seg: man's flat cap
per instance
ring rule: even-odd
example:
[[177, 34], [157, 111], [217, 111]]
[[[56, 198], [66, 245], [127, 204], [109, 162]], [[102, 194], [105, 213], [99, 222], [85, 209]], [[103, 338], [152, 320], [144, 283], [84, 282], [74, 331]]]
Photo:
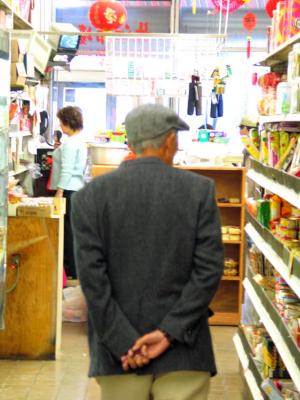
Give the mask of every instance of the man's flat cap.
[[127, 114], [125, 121], [125, 126], [129, 144], [130, 143], [138, 143], [158, 137], [173, 129], [177, 131], [189, 130], [189, 126], [171, 109], [157, 104], [145, 104], [137, 107]]

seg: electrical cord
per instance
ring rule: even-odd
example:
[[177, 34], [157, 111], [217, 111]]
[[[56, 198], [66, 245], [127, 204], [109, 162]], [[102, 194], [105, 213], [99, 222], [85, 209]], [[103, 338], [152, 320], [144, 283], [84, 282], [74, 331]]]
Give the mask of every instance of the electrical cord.
[[13, 260], [12, 265], [14, 265], [16, 270], [16, 275], [15, 280], [11, 287], [6, 290], [6, 294], [10, 293], [15, 290], [17, 286], [19, 281], [20, 269], [20, 256], [13, 256]]

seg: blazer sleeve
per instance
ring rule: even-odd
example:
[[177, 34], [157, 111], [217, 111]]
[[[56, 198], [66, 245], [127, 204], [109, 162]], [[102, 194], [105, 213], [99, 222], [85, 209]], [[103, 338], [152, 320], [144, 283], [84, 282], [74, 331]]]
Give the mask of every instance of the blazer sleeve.
[[217, 290], [223, 272], [224, 264], [223, 244], [222, 244], [219, 214], [215, 199], [214, 183], [209, 180], [209, 187], [205, 198], [200, 206], [193, 260], [193, 267], [190, 279], [183, 288], [181, 295], [159, 326], [159, 329], [165, 331], [172, 337], [182, 343], [193, 345], [197, 337], [198, 330], [202, 317], [207, 318], [209, 311], [208, 307]]
[[113, 297], [110, 283], [107, 271], [107, 265], [104, 252], [103, 241], [98, 228], [97, 202], [94, 196], [91, 184], [72, 195], [71, 218], [74, 237], [74, 249], [76, 266], [81, 286], [86, 299], [90, 318], [93, 326], [100, 340], [117, 360], [126, 354], [140, 336], [136, 330], [131, 324]]

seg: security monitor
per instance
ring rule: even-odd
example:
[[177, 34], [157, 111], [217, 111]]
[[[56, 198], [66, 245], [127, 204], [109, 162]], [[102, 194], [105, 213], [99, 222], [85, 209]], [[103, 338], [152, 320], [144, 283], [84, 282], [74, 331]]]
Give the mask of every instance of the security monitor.
[[48, 36], [48, 41], [52, 48], [55, 55], [67, 55], [70, 60], [75, 56], [79, 46], [80, 42], [80, 32], [73, 24], [67, 23], [51, 23], [51, 32], [57, 32], [57, 34], [52, 34]]

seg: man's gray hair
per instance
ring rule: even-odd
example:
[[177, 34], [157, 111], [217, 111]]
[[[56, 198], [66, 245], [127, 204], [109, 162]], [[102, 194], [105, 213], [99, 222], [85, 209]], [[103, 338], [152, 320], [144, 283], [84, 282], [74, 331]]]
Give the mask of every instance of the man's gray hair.
[[162, 145], [166, 139], [173, 131], [174, 130], [170, 130], [165, 133], [157, 137], [135, 143], [129, 143], [133, 151], [138, 155], [140, 155], [144, 149], [152, 148], [153, 149], [159, 149]]

